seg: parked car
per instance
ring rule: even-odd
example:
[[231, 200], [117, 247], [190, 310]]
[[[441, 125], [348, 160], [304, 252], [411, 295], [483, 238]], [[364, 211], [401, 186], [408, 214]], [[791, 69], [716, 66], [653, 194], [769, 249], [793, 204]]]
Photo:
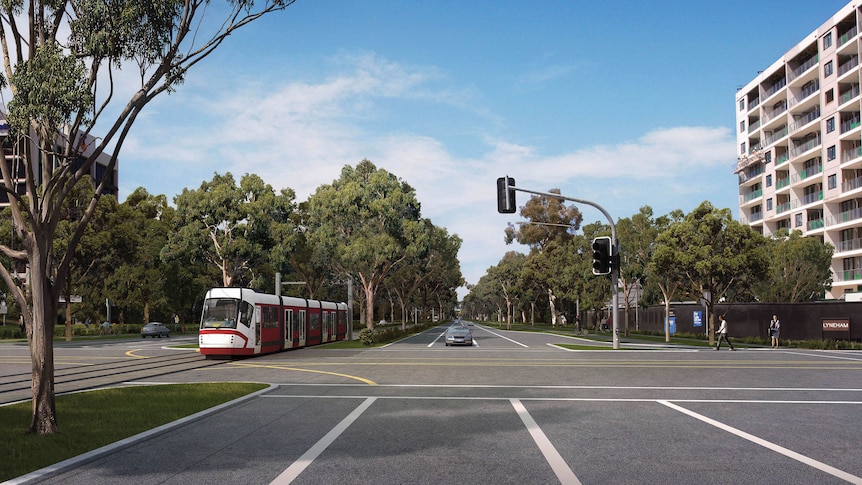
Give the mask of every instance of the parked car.
[[453, 345], [468, 345], [472, 346], [473, 342], [473, 339], [471, 330], [461, 323], [456, 322], [448, 327], [445, 333], [444, 338], [446, 346]]
[[141, 330], [141, 335], [143, 339], [149, 336], [154, 338], [159, 337], [160, 339], [163, 335], [166, 337], [170, 337], [170, 332], [168, 328], [163, 324], [158, 322], [150, 322], [143, 326]]

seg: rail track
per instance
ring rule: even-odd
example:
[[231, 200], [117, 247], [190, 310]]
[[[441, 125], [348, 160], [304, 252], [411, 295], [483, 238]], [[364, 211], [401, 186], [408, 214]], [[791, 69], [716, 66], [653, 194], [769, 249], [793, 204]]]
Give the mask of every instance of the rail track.
[[[119, 385], [147, 378], [166, 376], [180, 372], [219, 365], [226, 362], [208, 360], [199, 354], [190, 352], [179, 354], [135, 359], [121, 358], [95, 364], [77, 365], [55, 369], [55, 393], [59, 394]], [[0, 405], [32, 399], [32, 374], [27, 372], [5, 376], [0, 383]]]

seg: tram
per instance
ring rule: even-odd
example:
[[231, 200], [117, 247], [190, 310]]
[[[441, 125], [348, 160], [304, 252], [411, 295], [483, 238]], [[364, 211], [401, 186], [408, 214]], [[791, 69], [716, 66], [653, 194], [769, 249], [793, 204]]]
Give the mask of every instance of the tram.
[[219, 356], [250, 356], [309, 346], [346, 339], [348, 326], [347, 304], [265, 294], [246, 288], [211, 288], [205, 295], [200, 325], [199, 338], [200, 353], [208, 358]]

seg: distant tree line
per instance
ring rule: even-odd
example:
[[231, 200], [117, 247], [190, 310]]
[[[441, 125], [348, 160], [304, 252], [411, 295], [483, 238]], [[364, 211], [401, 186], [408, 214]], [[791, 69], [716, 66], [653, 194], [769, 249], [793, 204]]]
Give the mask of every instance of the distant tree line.
[[[170, 205], [165, 195], [154, 195], [139, 187], [121, 203], [112, 197], [102, 197], [75, 253], [62, 293], [69, 302], [73, 295], [83, 299], [58, 315], [58, 325], [70, 321], [103, 321], [107, 316], [107, 303], [111, 308], [111, 320], [121, 323], [169, 322], [175, 313], [185, 322], [197, 322], [204, 293], [213, 286], [241, 286], [273, 293], [276, 272], [280, 272], [284, 281], [302, 284], [285, 286], [281, 294], [346, 302], [348, 278], [356, 283], [355, 297], [362, 322], [371, 327], [377, 317], [407, 321], [415, 308], [421, 318], [433, 311], [450, 315], [457, 303], [456, 288], [464, 284], [457, 255], [462, 240], [422, 217], [413, 187], [365, 159], [355, 167], [345, 166], [339, 179], [322, 186], [305, 202], [296, 203], [294, 190], [286, 188], [278, 192], [257, 175], [245, 174], [237, 181], [231, 173], [217, 174], [194, 189], [184, 189]], [[66, 243], [91, 196], [93, 180], [83, 178], [65, 202], [53, 249], [59, 255], [66, 252]], [[10, 216], [0, 221], [0, 241], [14, 248]], [[15, 305], [10, 301], [10, 318], [15, 322]]]
[[[821, 299], [832, 284], [831, 261], [833, 248], [816, 237], [803, 237], [799, 231], [781, 233], [768, 238], [732, 218], [730, 209], [718, 209], [705, 201], [687, 215], [678, 210], [656, 218], [649, 206], [642, 207], [638, 213], [615, 223], [620, 249], [619, 285], [622, 327], [628, 335], [631, 307], [670, 303], [675, 300], [704, 300], [710, 316], [710, 336], [714, 325], [713, 304], [721, 302], [801, 302]], [[557, 325], [563, 315], [571, 323], [578, 317], [577, 310], [600, 310], [609, 307], [611, 296], [609, 276], [593, 276], [591, 242], [594, 237], [612, 235], [609, 225], [596, 222], [582, 226], [582, 215], [576, 207], [565, 205], [561, 199], [533, 195], [519, 212], [526, 220], [505, 230], [506, 243], [518, 242], [528, 247], [527, 254], [510, 251], [473, 286], [464, 300], [462, 312], [475, 318], [511, 323], [519, 320], [524, 323], [547, 322]]]

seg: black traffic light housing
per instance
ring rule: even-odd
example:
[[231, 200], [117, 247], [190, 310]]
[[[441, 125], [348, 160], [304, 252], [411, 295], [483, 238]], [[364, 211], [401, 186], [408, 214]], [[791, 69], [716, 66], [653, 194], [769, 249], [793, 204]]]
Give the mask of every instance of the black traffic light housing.
[[593, 262], [592, 263], [592, 271], [594, 275], [606, 275], [611, 273], [614, 265], [614, 260], [613, 245], [610, 237], [605, 236], [594, 238], [591, 245]]
[[515, 192], [514, 188], [516, 179], [506, 176], [497, 179], [497, 190], [498, 212], [501, 213], [515, 213], [516, 209]]

